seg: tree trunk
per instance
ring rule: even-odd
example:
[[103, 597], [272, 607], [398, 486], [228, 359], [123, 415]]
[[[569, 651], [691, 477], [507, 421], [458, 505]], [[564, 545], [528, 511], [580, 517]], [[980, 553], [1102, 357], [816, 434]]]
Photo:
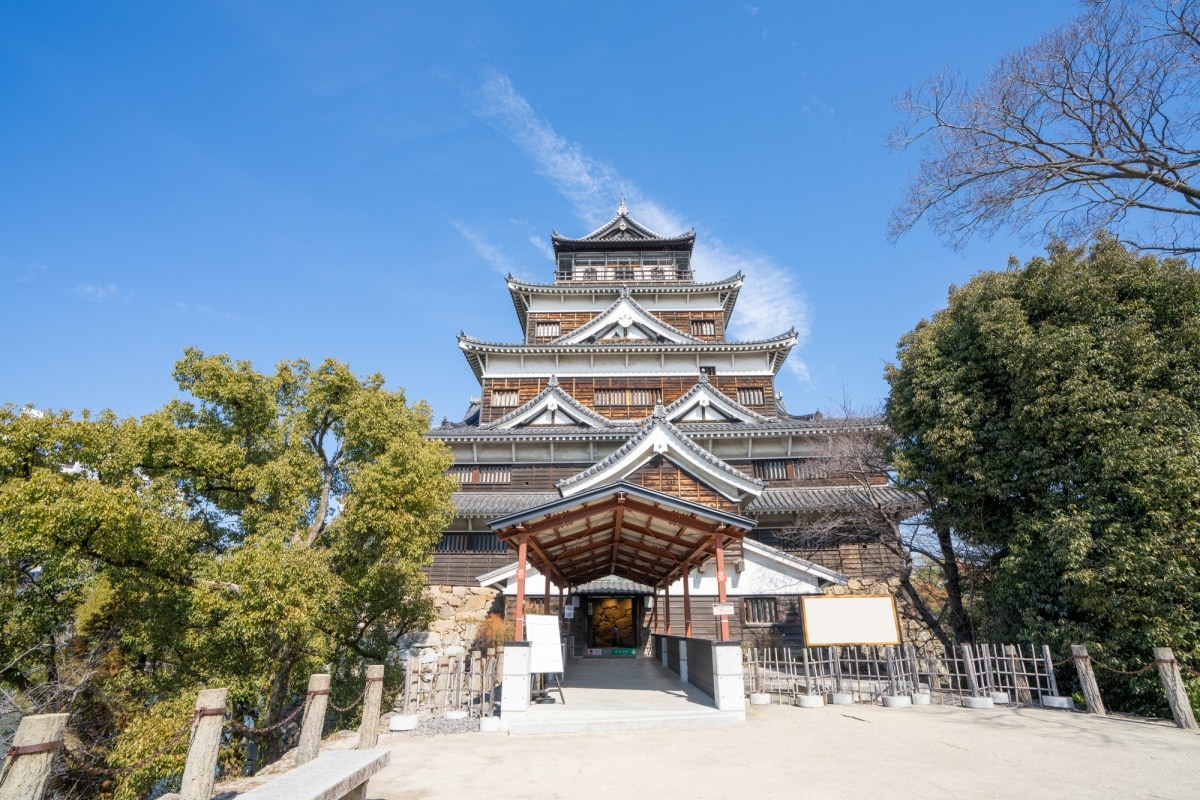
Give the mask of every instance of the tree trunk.
[[[295, 664], [294, 648], [290, 640], [284, 640], [279, 650], [279, 663], [272, 676], [263, 720], [259, 727], [266, 727], [274, 724], [282, 718], [287, 699], [291, 672]], [[261, 744], [264, 756], [264, 763], [270, 763], [278, 759], [285, 751], [284, 740], [281, 732], [275, 732], [264, 740]]]
[[961, 578], [953, 540], [949, 529], [940, 526], [935, 529], [942, 556], [942, 570], [947, 593], [948, 615], [948, 625], [957, 643], [973, 643], [973, 630], [963, 604]]

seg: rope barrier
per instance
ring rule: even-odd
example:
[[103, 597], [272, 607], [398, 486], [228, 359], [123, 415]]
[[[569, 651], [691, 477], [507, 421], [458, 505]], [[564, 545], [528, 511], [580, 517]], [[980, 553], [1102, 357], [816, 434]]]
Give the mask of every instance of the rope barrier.
[[73, 764], [74, 768], [86, 773], [111, 777], [129, 774], [136, 770], [149, 764], [163, 755], [180, 741], [185, 734], [189, 733], [196, 722], [203, 716], [216, 715], [212, 712], [225, 713], [225, 708], [220, 709], [198, 709], [186, 725], [177, 732], [163, 745], [156, 751], [148, 756], [132, 764], [117, 768], [98, 766], [85, 760], [86, 755], [96, 759], [97, 757], [83, 750], [73, 751], [65, 747], [63, 749], [65, 757]]

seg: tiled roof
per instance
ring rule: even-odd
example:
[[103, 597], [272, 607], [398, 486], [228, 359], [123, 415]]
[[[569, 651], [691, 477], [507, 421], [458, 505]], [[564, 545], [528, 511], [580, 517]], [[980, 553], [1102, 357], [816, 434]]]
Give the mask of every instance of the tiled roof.
[[[862, 430], [882, 427], [882, 421], [877, 418], [863, 418], [848, 421], [840, 418], [829, 418], [814, 414], [781, 418], [768, 418], [761, 422], [686, 422], [674, 423], [683, 434], [690, 437], [723, 438], [748, 436], [809, 435], [829, 432]], [[574, 426], [552, 426], [498, 430], [458, 424], [451, 424], [432, 429], [429, 436], [442, 439], [451, 438], [464, 440], [513, 439], [595, 439], [608, 441], [632, 435], [634, 431], [633, 425], [644, 426], [649, 420], [649, 416], [639, 420], [613, 421], [612, 427], [601, 429], [585, 429]]]
[[[844, 509], [863, 506], [869, 502], [864, 489], [858, 487], [783, 488], [766, 489], [746, 507], [745, 514], [754, 516], [762, 513]], [[529, 492], [519, 493], [497, 492], [457, 492], [452, 497], [459, 517], [490, 519], [518, 512], [560, 499], [558, 492]], [[891, 486], [872, 487], [878, 498], [887, 506], [894, 509], [920, 509], [922, 502], [918, 496]]]
[[871, 501], [868, 491], [874, 494], [877, 501], [890, 508], [896, 509], [911, 508], [915, 511], [924, 505], [918, 495], [890, 486], [879, 486], [868, 489], [854, 486], [841, 487], [801, 488], [784, 487], [767, 489], [746, 507], [746, 513], [751, 514], [812, 510], [839, 510], [871, 506]]
[[[658, 428], [664, 429], [684, 448], [685, 452], [694, 458], [707, 464], [739, 486], [740, 490], [744, 492], [750, 487], [756, 487], [759, 492], [765, 483], [738, 470], [695, 443], [677, 427], [665, 418], [664, 411], [660, 405], [647, 424], [627, 442], [605, 458], [590, 467], [571, 477], [558, 482], [557, 487], [563, 491], [574, 485], [605, 471], [618, 463], [634, 450]], [[748, 489], [753, 493], [756, 489]]]
[[655, 591], [652, 587], [618, 576], [613, 575], [591, 581], [571, 589], [572, 595], [652, 595]]
[[[582, 418], [592, 423], [594, 427], [611, 427], [616, 423], [580, 403], [558, 385], [557, 380], [552, 376], [547, 386], [528, 402], [499, 418], [481, 426], [484, 430], [501, 429], [513, 429], [508, 425], [511, 421], [519, 419], [550, 397], [560, 400]], [[538, 426], [535, 430], [547, 427], [556, 429], [566, 427], [572, 430], [581, 430], [578, 426]]]

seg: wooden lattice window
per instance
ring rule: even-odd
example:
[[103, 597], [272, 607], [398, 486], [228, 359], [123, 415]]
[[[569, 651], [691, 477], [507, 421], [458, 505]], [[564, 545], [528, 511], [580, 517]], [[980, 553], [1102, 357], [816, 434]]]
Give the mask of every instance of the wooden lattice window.
[[536, 322], [535, 335], [540, 338], [545, 338], [549, 337], [554, 338], [560, 336], [561, 327], [559, 321], [552, 321], [548, 322]]
[[691, 332], [693, 336], [716, 336], [715, 321], [709, 320], [691, 320]]
[[778, 598], [773, 597], [748, 597], [743, 599], [743, 620], [746, 625], [758, 625], [775, 624], [779, 622]]
[[511, 467], [506, 465], [502, 466], [488, 466], [462, 465], [451, 468], [449, 474], [457, 478], [460, 484], [505, 484], [511, 482]]
[[491, 407], [496, 408], [516, 408], [519, 404], [519, 392], [515, 389], [504, 389], [502, 390], [493, 390], [491, 394]]
[[609, 406], [652, 406], [661, 403], [662, 394], [661, 389], [655, 388], [598, 388], [594, 390], [593, 401], [596, 407]]
[[767, 461], [760, 461], [754, 462], [754, 475], [761, 480], [774, 481], [781, 481], [787, 479], [787, 462], [784, 460], [771, 460]]
[[737, 389], [737, 397], [740, 404], [745, 406], [758, 405], [763, 405], [765, 402], [765, 393], [763, 387], [742, 387]]
[[700, 365], [700, 373], [707, 376], [712, 376], [716, 375], [717, 370], [716, 366], [706, 365]]

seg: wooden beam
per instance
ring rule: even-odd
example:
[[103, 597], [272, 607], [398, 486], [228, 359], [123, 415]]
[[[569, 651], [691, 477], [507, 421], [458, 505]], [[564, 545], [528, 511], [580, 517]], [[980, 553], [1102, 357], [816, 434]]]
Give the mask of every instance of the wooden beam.
[[518, 558], [516, 575], [517, 581], [517, 595], [515, 611], [515, 641], [524, 641], [525, 588], [527, 569], [527, 553], [528, 533], [521, 533], [518, 542]]

